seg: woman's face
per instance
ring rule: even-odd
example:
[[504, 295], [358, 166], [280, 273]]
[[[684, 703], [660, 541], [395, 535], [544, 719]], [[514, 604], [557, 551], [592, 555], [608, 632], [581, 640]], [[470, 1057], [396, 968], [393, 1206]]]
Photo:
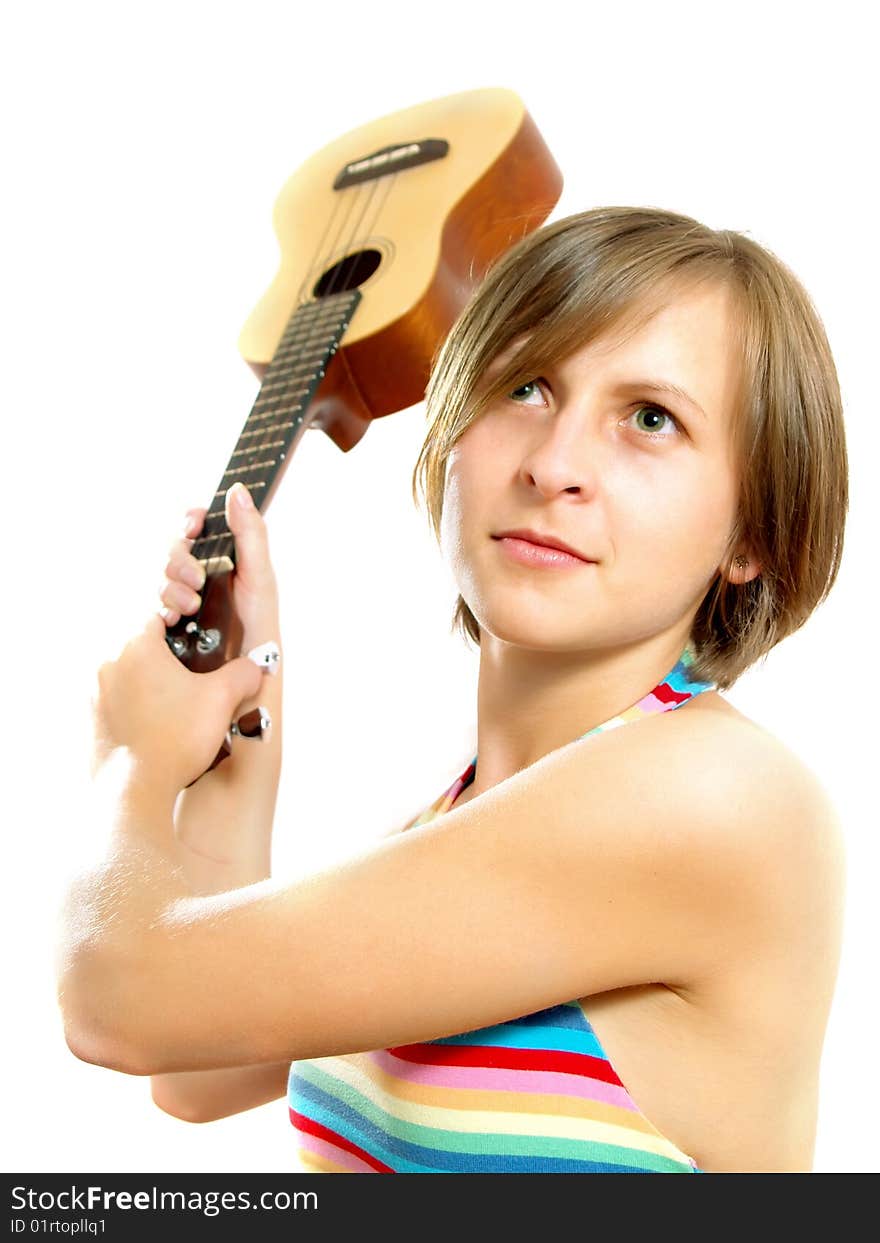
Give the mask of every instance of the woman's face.
[[[508, 395], [495, 400], [458, 440], [448, 459], [440, 542], [461, 594], [482, 628], [501, 640], [533, 649], [566, 651], [637, 642], [690, 620], [720, 567], [736, 512], [737, 482], [731, 432], [739, 377], [729, 291], [715, 283], [678, 294], [633, 335], [598, 339]], [[557, 537], [589, 559], [554, 566], [527, 564], [515, 555], [523, 546], [497, 536], [512, 528], [528, 528], [547, 537]], [[650, 386], [657, 383], [677, 386], [691, 399]]]

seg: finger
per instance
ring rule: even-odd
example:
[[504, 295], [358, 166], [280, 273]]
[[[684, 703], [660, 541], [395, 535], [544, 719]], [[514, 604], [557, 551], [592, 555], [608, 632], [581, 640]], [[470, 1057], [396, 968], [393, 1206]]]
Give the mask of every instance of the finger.
[[140, 637], [127, 645], [125, 650], [130, 651], [142, 641], [155, 642], [161, 638], [163, 650], [168, 651], [167, 645], [164, 640], [165, 636], [165, 623], [158, 613], [153, 613], [147, 618]]
[[172, 549], [171, 555], [165, 569], [166, 578], [170, 581], [181, 582], [196, 591], [200, 591], [204, 585], [206, 576], [205, 569], [201, 562], [182, 547], [180, 540]]
[[165, 607], [184, 615], [194, 614], [199, 608], [201, 603], [200, 595], [182, 583], [174, 581], [166, 581], [159, 590], [160, 599]]
[[223, 665], [215, 674], [222, 682], [226, 699], [227, 713], [231, 721], [240, 703], [256, 694], [263, 680], [263, 672], [258, 666], [246, 657], [239, 657]]
[[245, 577], [256, 592], [274, 589], [274, 573], [270, 559], [266, 524], [244, 483], [236, 482], [226, 493], [226, 518], [228, 526], [235, 538], [237, 573]]
[[187, 510], [184, 521], [184, 538], [191, 540], [197, 538], [203, 526], [207, 511], [204, 507], [194, 507]]

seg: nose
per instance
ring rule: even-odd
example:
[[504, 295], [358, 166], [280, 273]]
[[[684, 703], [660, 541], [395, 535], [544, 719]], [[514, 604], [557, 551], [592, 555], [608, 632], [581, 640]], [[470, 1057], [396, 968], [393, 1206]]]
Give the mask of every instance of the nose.
[[595, 432], [585, 412], [560, 409], [541, 426], [530, 430], [530, 439], [523, 453], [520, 471], [521, 477], [526, 483], [548, 497], [567, 492], [589, 499], [596, 495], [602, 475], [602, 448], [599, 435]]

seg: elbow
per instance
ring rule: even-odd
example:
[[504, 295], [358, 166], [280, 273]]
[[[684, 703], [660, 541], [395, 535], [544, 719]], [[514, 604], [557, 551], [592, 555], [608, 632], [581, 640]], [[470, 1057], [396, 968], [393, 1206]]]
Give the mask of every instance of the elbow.
[[72, 1054], [81, 1061], [129, 1075], [142, 1075], [151, 1073], [144, 1069], [139, 1059], [131, 1055], [118, 1040], [110, 1036], [82, 1026], [74, 1026], [65, 1020], [64, 1029], [64, 1036], [68, 1047]]
[[61, 1005], [65, 1041], [71, 1053], [81, 1061], [132, 1076], [147, 1077], [164, 1074], [169, 1070], [167, 1051], [150, 1047], [145, 1040], [134, 1038], [125, 1025], [112, 1021], [110, 1008], [95, 1007], [84, 1013], [72, 1014], [70, 1006]]
[[153, 1072], [143, 1051], [132, 1039], [127, 1025], [120, 1016], [125, 1014], [125, 1009], [108, 992], [93, 954], [70, 957], [58, 974], [57, 985], [57, 1000], [63, 1026], [64, 1039], [70, 1052], [81, 1061], [130, 1075], [147, 1075]]

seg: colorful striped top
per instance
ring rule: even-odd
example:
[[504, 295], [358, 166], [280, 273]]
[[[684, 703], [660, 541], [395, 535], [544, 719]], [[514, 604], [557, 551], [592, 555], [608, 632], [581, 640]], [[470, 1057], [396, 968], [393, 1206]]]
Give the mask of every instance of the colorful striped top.
[[[584, 1011], [590, 997], [565, 1002], [492, 1026], [423, 1043], [293, 1062], [288, 1079], [289, 1116], [298, 1136], [298, 1154], [305, 1172], [336, 1173], [702, 1173], [695, 1160], [666, 1139], [640, 1110], [613, 1068]], [[637, 703], [580, 737], [623, 725], [646, 715], [675, 709], [714, 684], [688, 680], [693, 651], [687, 647], [669, 675]], [[476, 755], [463, 773], [432, 803], [404, 827], [410, 829], [446, 812], [476, 775]]]

